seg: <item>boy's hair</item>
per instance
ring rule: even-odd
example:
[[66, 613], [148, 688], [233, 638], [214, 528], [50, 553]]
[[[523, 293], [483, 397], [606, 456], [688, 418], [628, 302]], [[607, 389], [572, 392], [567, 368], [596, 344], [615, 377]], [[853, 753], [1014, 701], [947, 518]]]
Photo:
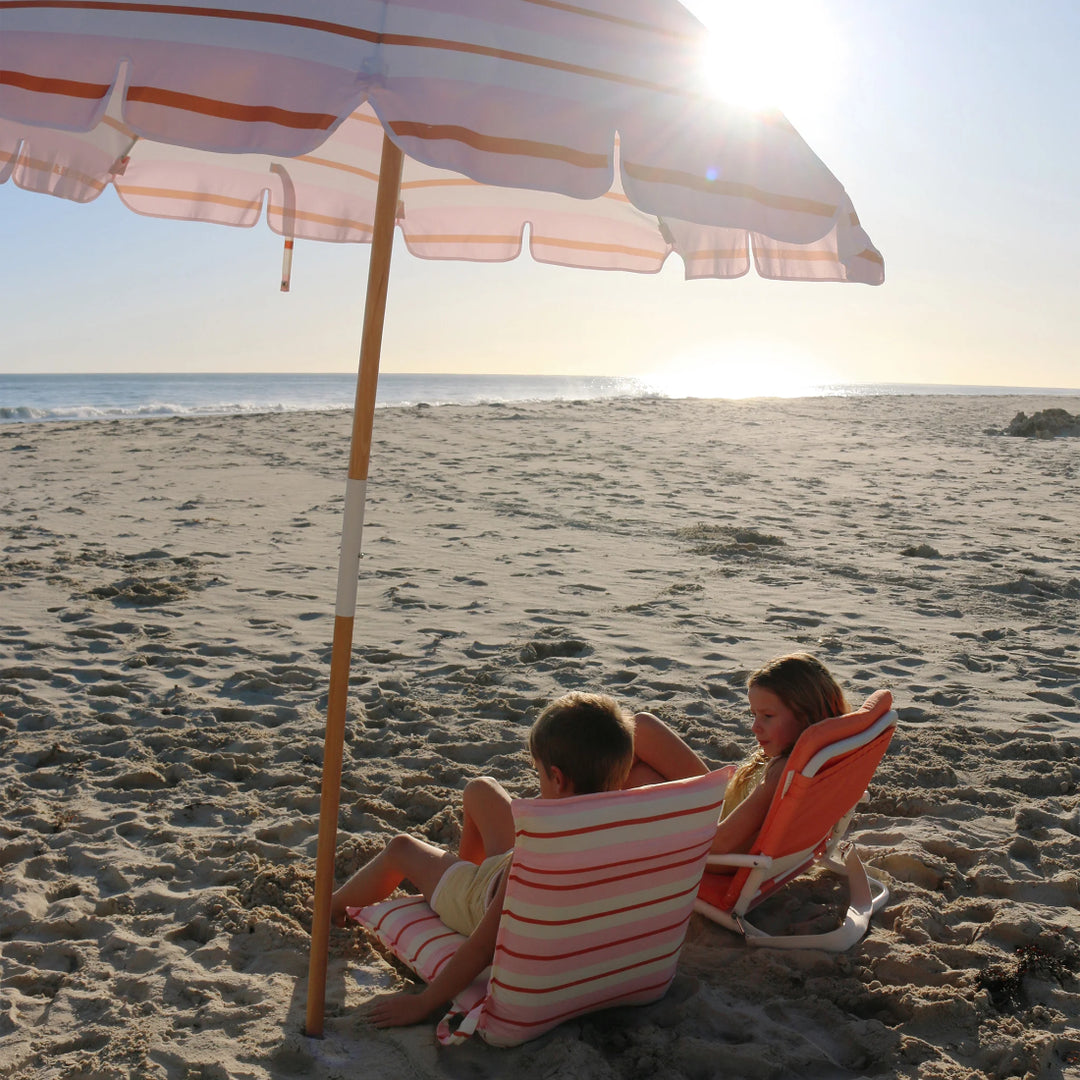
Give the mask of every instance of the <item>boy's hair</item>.
[[575, 795], [619, 789], [626, 780], [633, 762], [634, 750], [632, 721], [612, 698], [602, 694], [574, 692], [557, 699], [545, 708], [530, 730], [527, 744], [532, 755], [548, 772], [555, 765], [573, 786]]
[[759, 687], [775, 694], [790, 708], [805, 727], [827, 718], [844, 715], [849, 709], [843, 691], [823, 663], [808, 653], [792, 653], [775, 658], [751, 674], [747, 680], [747, 688]]

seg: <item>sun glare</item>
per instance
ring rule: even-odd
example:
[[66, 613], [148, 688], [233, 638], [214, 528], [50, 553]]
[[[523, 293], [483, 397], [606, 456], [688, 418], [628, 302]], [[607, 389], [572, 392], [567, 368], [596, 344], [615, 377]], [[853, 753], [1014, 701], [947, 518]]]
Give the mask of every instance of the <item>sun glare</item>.
[[784, 113], [826, 105], [837, 91], [843, 74], [844, 51], [842, 36], [821, 0], [757, 0], [753, 2], [725, 0], [684, 0], [686, 6], [710, 29], [710, 39], [705, 60], [705, 78], [711, 90], [721, 99], [752, 109], [778, 108]]
[[787, 346], [773, 346], [757, 342], [733, 342], [716, 348], [707, 354], [699, 353], [677, 359], [661, 371], [642, 376], [641, 381], [649, 390], [666, 397], [742, 399], [756, 397], [795, 397], [813, 395], [821, 387], [835, 382], [835, 376], [814, 356], [800, 353]]

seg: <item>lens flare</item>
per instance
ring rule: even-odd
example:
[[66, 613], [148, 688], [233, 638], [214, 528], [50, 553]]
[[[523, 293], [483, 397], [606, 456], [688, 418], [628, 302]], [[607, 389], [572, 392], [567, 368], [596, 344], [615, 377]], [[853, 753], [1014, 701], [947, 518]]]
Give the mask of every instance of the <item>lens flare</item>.
[[684, 0], [687, 7], [709, 28], [710, 36], [704, 59], [706, 83], [720, 99], [753, 110], [776, 108], [786, 112], [825, 106], [838, 94], [845, 68], [843, 34], [821, 0], [739, 0]]

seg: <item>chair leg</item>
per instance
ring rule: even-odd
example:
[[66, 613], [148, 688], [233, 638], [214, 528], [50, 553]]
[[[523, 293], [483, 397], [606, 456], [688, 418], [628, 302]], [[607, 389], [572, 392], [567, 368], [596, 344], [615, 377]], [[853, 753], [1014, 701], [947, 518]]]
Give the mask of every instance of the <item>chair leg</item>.
[[[887, 886], [882, 882], [866, 873], [865, 866], [857, 858], [858, 867], [854, 873], [865, 876], [871, 896], [871, 914], [875, 914], [883, 908], [888, 901], [890, 893]], [[820, 864], [825, 866], [844, 877], [850, 878], [850, 873], [848, 867], [848, 860], [855, 851], [853, 843], [845, 842], [843, 848], [851, 848], [848, 854], [842, 861], [834, 856], [821, 860]]]
[[851, 844], [843, 863], [832, 860], [824, 863], [847, 878], [849, 886], [849, 905], [842, 925], [834, 930], [818, 934], [798, 935], [769, 935], [749, 922], [746, 917], [736, 917], [749, 945], [764, 947], [790, 949], [808, 948], [839, 952], [846, 951], [861, 939], [867, 932], [871, 915], [885, 905], [888, 898], [888, 890], [882, 883], [868, 876], [855, 848]]
[[699, 898], [694, 902], [694, 911], [703, 915], [712, 921], [737, 934], [745, 934], [745, 930], [736, 917], [729, 912], [720, 909]]

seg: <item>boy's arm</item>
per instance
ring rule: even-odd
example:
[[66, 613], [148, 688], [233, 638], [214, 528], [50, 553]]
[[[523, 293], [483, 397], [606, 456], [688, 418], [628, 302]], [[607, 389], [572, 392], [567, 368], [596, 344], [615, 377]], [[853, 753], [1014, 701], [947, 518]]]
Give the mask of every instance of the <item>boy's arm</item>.
[[378, 998], [368, 1006], [368, 1015], [376, 1027], [402, 1026], [420, 1022], [437, 1009], [449, 1003], [456, 995], [469, 986], [492, 961], [498, 928], [503, 906], [508, 874], [504, 872], [498, 889], [482, 920], [474, 931], [458, 949], [435, 978], [418, 994], [403, 992]]
[[633, 717], [634, 729], [634, 763], [629, 778], [623, 786], [627, 788], [706, 774], [709, 770], [708, 765], [667, 725], [657, 717], [648, 713], [638, 713]]

